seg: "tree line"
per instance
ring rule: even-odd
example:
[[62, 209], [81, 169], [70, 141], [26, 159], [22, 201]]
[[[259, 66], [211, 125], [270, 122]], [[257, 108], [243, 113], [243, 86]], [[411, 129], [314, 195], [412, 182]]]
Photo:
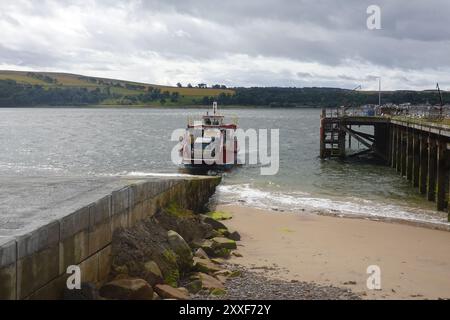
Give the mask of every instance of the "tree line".
[[97, 88], [93, 89], [70, 87], [53, 87], [45, 88], [39, 85], [20, 84], [13, 80], [0, 80], [0, 107], [46, 106], [67, 106], [90, 105], [100, 104], [108, 99], [112, 99], [117, 102], [124, 105], [143, 104], [147, 103], [158, 102], [163, 105], [169, 101], [175, 103], [179, 101], [180, 96], [178, 92], [171, 92], [166, 91], [162, 92], [159, 88], [148, 87], [144, 93], [133, 95], [126, 95], [115, 93], [112, 87]]
[[15, 81], [11, 80], [0, 80], [0, 107], [11, 107], [34, 106], [44, 105], [57, 106], [79, 105], [92, 104], [97, 104], [106, 99], [109, 96], [98, 88], [91, 90], [84, 88], [54, 88], [46, 89], [39, 85], [25, 85], [19, 84]]
[[[268, 106], [274, 108], [307, 106], [320, 107], [358, 106], [366, 104], [379, 104], [379, 96], [378, 92], [359, 91], [331, 88], [290, 88], [268, 87], [266, 88], [236, 88], [234, 95], [222, 93], [217, 97], [206, 97], [196, 103], [206, 105], [216, 101], [222, 105], [264, 106]], [[400, 104], [404, 103], [419, 104], [440, 104], [439, 94], [435, 91], [389, 91], [387, 92], [382, 92], [382, 104], [389, 103]], [[450, 102], [450, 92], [442, 92], [444, 102]]]
[[[0, 80], [0, 107], [35, 106], [45, 105], [56, 106], [96, 105], [111, 99], [114, 104], [132, 105], [157, 103], [164, 105], [169, 102], [173, 105], [179, 104], [181, 95], [177, 92], [162, 91], [158, 88], [146, 87], [141, 93], [129, 95], [117, 93], [112, 86], [92, 89], [68, 87], [45, 87], [38, 85], [20, 84], [13, 80]], [[319, 107], [357, 106], [365, 104], [378, 104], [378, 92], [356, 91], [331, 88], [289, 88], [268, 87], [264, 88], [234, 88], [235, 94], [229, 94], [223, 93], [218, 96], [195, 98], [192, 103], [198, 105], [211, 105], [213, 101], [218, 101], [222, 105], [265, 106], [276, 108], [308, 106]], [[382, 102], [398, 104], [406, 103], [417, 104], [438, 104], [440, 100], [438, 94], [434, 91], [390, 91], [382, 93]], [[442, 92], [444, 102], [450, 102], [450, 92]]]

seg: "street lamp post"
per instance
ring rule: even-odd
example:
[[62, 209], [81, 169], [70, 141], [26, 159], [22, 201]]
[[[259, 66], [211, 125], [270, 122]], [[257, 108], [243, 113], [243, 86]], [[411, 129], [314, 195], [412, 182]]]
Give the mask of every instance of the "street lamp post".
[[379, 107], [381, 107], [381, 77], [378, 77], [379, 83]]

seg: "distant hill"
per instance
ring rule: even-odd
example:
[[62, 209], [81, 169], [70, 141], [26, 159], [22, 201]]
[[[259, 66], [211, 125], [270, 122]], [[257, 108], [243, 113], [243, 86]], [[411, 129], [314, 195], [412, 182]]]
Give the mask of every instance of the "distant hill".
[[[372, 91], [357, 91], [335, 88], [293, 88], [265, 87], [225, 89], [173, 87], [119, 80], [109, 79], [62, 73], [34, 72], [0, 71], [0, 107], [43, 106], [82, 106], [91, 105], [118, 106], [122, 105], [137, 106], [159, 106], [170, 107], [196, 105], [211, 105], [213, 101], [218, 101], [222, 105], [249, 106], [263, 106], [275, 108], [298, 107], [307, 106], [320, 107], [357, 106], [365, 104], [378, 104], [378, 92]], [[399, 90], [382, 92], [382, 103], [438, 104], [440, 102], [438, 93], [432, 90], [418, 91]], [[442, 94], [444, 103], [450, 102], [450, 92], [444, 90]]]
[[[216, 97], [220, 95], [234, 95], [234, 90], [226, 89], [175, 87], [150, 84], [128, 81], [85, 76], [65, 73], [35, 72], [9, 71], [0, 71], [0, 106], [9, 104], [22, 106], [22, 102], [27, 102], [33, 105], [56, 105], [60, 104], [67, 105], [58, 96], [64, 96], [73, 98], [74, 94], [82, 95], [81, 99], [65, 99], [70, 104], [88, 104], [92, 103], [103, 105], [132, 105], [173, 106], [199, 104], [203, 102], [205, 98]], [[6, 96], [8, 90], [15, 86], [24, 94], [30, 94], [35, 96], [35, 101], [31, 101], [25, 97], [11, 96]]]

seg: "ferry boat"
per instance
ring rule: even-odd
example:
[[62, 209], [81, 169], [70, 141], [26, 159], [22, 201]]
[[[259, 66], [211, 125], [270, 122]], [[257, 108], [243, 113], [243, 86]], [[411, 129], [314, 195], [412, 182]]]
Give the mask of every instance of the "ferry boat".
[[238, 127], [236, 119], [230, 122], [218, 111], [218, 104], [214, 101], [213, 106], [212, 113], [208, 112], [200, 118], [189, 118], [187, 127], [184, 137], [180, 138], [181, 146], [180, 153], [183, 168], [190, 170], [194, 169], [207, 170], [217, 169], [222, 170], [229, 169], [237, 165], [237, 157], [239, 150], [238, 142], [235, 133]]

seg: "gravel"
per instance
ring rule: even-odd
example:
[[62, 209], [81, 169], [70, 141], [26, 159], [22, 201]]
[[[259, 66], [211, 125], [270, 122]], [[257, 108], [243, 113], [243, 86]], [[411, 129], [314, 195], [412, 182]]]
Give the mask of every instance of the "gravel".
[[350, 290], [331, 286], [323, 286], [312, 283], [292, 281], [292, 282], [281, 280], [269, 279], [263, 275], [240, 267], [233, 266], [233, 270], [241, 270], [241, 277], [231, 278], [225, 284], [227, 292], [225, 296], [214, 297], [205, 292], [192, 297], [193, 300], [360, 300], [361, 298]]

